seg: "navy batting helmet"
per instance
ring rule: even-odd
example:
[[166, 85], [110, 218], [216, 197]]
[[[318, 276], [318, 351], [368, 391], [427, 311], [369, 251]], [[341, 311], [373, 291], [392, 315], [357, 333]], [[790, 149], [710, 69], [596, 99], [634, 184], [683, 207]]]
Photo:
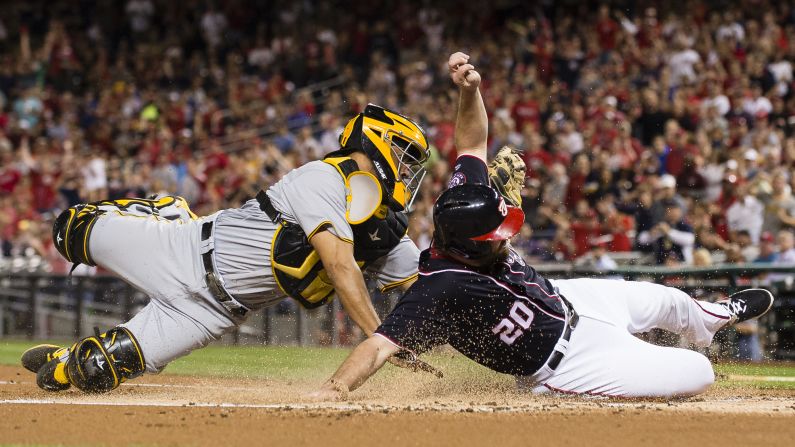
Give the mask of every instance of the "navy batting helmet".
[[518, 233], [524, 221], [524, 213], [520, 208], [507, 205], [501, 195], [489, 186], [480, 184], [464, 184], [448, 189], [436, 201], [433, 212], [434, 226], [434, 246], [462, 257], [475, 261], [486, 259], [493, 255], [494, 247], [488, 242], [506, 240]]

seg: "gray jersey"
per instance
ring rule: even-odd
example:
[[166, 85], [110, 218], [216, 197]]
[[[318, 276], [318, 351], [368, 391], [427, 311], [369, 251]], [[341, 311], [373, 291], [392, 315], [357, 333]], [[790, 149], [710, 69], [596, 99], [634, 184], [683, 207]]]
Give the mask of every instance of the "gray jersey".
[[[231, 209], [221, 212], [215, 223], [214, 238], [216, 267], [228, 292], [249, 308], [256, 308], [273, 304], [285, 297], [276, 284], [271, 272], [270, 253], [273, 234], [277, 226], [260, 209], [257, 200], [251, 200], [238, 209]], [[346, 202], [346, 191], [343, 179], [334, 167], [322, 161], [314, 161], [292, 171], [286, 175], [267, 192], [274, 206], [286, 221], [298, 224], [309, 237], [321, 229], [326, 229], [342, 239], [352, 243], [353, 237], [352, 229], [345, 218]], [[379, 287], [383, 289], [403, 283], [416, 275], [419, 255], [419, 250], [407, 236], [385, 256], [368, 266], [366, 273], [374, 276]]]

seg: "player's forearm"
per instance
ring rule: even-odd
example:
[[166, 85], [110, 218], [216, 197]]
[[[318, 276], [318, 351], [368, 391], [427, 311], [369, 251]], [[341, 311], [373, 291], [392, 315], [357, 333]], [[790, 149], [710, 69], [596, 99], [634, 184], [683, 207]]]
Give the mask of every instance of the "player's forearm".
[[346, 312], [367, 336], [371, 336], [381, 322], [373, 306], [361, 272], [353, 259], [348, 262], [342, 262], [326, 268], [341, 302]]
[[370, 377], [381, 368], [391, 355], [399, 349], [379, 336], [372, 336], [359, 345], [349, 356], [332, 377], [324, 384], [324, 388], [330, 390], [334, 390], [344, 393], [355, 390], [363, 384]]
[[482, 97], [478, 88], [471, 89], [461, 88], [455, 130], [455, 144], [460, 154], [470, 154], [486, 160], [486, 151], [488, 135], [488, 119]]
[[347, 313], [354, 321], [368, 336], [372, 334], [378, 326], [380, 321], [371, 303], [369, 294], [360, 269], [355, 260], [352, 245], [340, 239], [328, 231], [319, 231], [309, 240], [318, 253], [324, 268]]

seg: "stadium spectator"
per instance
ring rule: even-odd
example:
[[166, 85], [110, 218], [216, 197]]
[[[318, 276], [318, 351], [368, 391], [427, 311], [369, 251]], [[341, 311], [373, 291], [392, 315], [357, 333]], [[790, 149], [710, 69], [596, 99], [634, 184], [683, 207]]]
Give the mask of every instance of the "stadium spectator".
[[699, 248], [693, 251], [693, 266], [700, 267], [704, 267], [712, 265], [713, 263], [710, 251], [704, 248]]
[[750, 192], [750, 185], [746, 184], [738, 185], [735, 202], [726, 210], [726, 217], [731, 239], [736, 241], [737, 237], [736, 233], [740, 231], [746, 231], [750, 236], [754, 244], [758, 243], [762, 229], [763, 221], [764, 205], [754, 196]]
[[771, 183], [771, 189], [769, 193], [759, 192], [765, 204], [762, 230], [772, 233], [778, 233], [781, 229], [789, 227], [795, 227], [795, 197], [793, 197], [791, 189], [787, 183], [787, 178], [785, 172], [779, 171], [773, 175]]
[[598, 270], [609, 271], [617, 268], [618, 264], [609, 256], [606, 242], [602, 241], [597, 241], [592, 243], [589, 251], [575, 260], [575, 265], [586, 267], [590, 267]]
[[[340, 117], [360, 110], [369, 100], [396, 107], [422, 119], [438, 155], [426, 181], [434, 192], [457, 154], [452, 138], [453, 106], [443, 69], [435, 65], [433, 56], [452, 43], [470, 45], [472, 55], [491, 75], [482, 88], [492, 122], [491, 147], [511, 143], [524, 150], [530, 179], [535, 181], [531, 195], [548, 206], [528, 218], [531, 249], [567, 260], [589, 251], [592, 237], [613, 236], [607, 250], [622, 250], [639, 245], [639, 237], [663, 221], [672, 202], [682, 209], [683, 224], [692, 226], [696, 246], [715, 252], [739, 251], [748, 260], [756, 248], [764, 260], [770, 243], [758, 235], [794, 227], [795, 112], [792, 87], [792, 43], [785, 38], [794, 23], [786, 9], [766, 0], [724, 8], [709, 0], [697, 15], [666, 5], [623, 11], [608, 4], [575, 6], [555, 1], [542, 8], [517, 3], [508, 11], [493, 5], [457, 8], [457, 14], [445, 14], [443, 5], [401, 10], [401, 14], [364, 21], [372, 15], [365, 4], [340, 12], [321, 2], [205, 2], [183, 5], [162, 0], [127, 0], [116, 10], [104, 2], [89, 1], [91, 19], [65, 1], [30, 0], [43, 13], [36, 21], [16, 13], [12, 4], [0, 6], [3, 38], [0, 43], [0, 195], [29, 196], [41, 220], [68, 205], [106, 196], [146, 195], [166, 189], [186, 196], [198, 211], [233, 206], [289, 169], [319, 155], [319, 148], [332, 146], [340, 132]], [[754, 215], [755, 197], [765, 205], [762, 227], [742, 217]], [[18, 221], [0, 223], [2, 234], [19, 233]], [[464, 32], [476, 22], [475, 33], [492, 37], [480, 43]], [[423, 226], [415, 239], [429, 241], [429, 229]], [[17, 238], [3, 238], [10, 254]], [[739, 230], [748, 230], [752, 243], [746, 241]], [[418, 213], [429, 210], [417, 200]]]
[[638, 236], [639, 243], [651, 247], [658, 265], [668, 265], [691, 264], [693, 247], [696, 239], [691, 226], [684, 222], [682, 209], [678, 206], [671, 204], [666, 208], [663, 220], [655, 225], [650, 230], [642, 232]]
[[774, 262], [776, 264], [791, 265], [795, 264], [795, 234], [789, 230], [781, 230], [777, 235], [776, 239], [778, 246], [777, 253]]
[[771, 263], [775, 261], [777, 255], [776, 251], [775, 238], [770, 232], [763, 232], [760, 239], [759, 254], [753, 261], [755, 263]]

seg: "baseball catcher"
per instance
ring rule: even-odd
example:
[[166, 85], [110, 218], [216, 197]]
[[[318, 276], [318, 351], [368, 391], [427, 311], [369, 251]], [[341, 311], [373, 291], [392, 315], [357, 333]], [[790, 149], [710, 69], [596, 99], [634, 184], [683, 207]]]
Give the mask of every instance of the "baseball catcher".
[[[149, 303], [128, 322], [104, 332], [98, 331], [68, 347], [41, 344], [23, 353], [22, 364], [37, 375], [38, 386], [56, 392], [73, 386], [85, 392], [105, 392], [146, 372], [159, 372], [172, 360], [204, 346], [245, 321], [251, 311], [275, 304], [288, 296], [309, 309], [326, 304], [336, 294], [352, 319], [368, 336], [380, 325], [362, 275], [371, 275], [382, 290], [412, 285], [417, 276], [418, 249], [406, 235], [408, 222], [406, 214], [424, 177], [428, 146], [424, 132], [412, 119], [372, 103], [349, 121], [339, 138], [340, 147], [322, 159], [297, 168], [238, 209], [226, 209], [201, 218], [192, 213], [182, 198], [169, 196], [149, 200], [130, 199], [82, 204], [65, 210], [54, 223], [53, 240], [61, 255], [74, 264], [98, 265], [110, 270], [150, 297]], [[425, 367], [421, 362], [395, 358], [394, 362], [417, 369]]]
[[[709, 360], [697, 351], [652, 345], [632, 336], [658, 327], [678, 333], [697, 346], [709, 346], [716, 331], [728, 325], [758, 317], [769, 311], [774, 298], [766, 289], [745, 289], [718, 303], [696, 301], [682, 291], [653, 283], [591, 279], [547, 280], [510, 247], [508, 240], [518, 232], [524, 221], [523, 211], [504, 197], [505, 190], [489, 172], [485, 163], [486, 117], [478, 89], [480, 77], [465, 55], [457, 53], [450, 58], [451, 79], [461, 88], [455, 139], [457, 146], [471, 149], [459, 158], [446, 191], [438, 198], [433, 209], [434, 233], [432, 247], [421, 254], [418, 281], [409, 289], [371, 337], [360, 344], [321, 389], [308, 396], [316, 400], [340, 399], [360, 386], [396, 352], [407, 352], [415, 356], [446, 342], [471, 359], [500, 373], [514, 375], [520, 385], [535, 392], [559, 391], [567, 393], [630, 397], [683, 396], [701, 393], [715, 381]], [[506, 185], [511, 176], [500, 176]]]

